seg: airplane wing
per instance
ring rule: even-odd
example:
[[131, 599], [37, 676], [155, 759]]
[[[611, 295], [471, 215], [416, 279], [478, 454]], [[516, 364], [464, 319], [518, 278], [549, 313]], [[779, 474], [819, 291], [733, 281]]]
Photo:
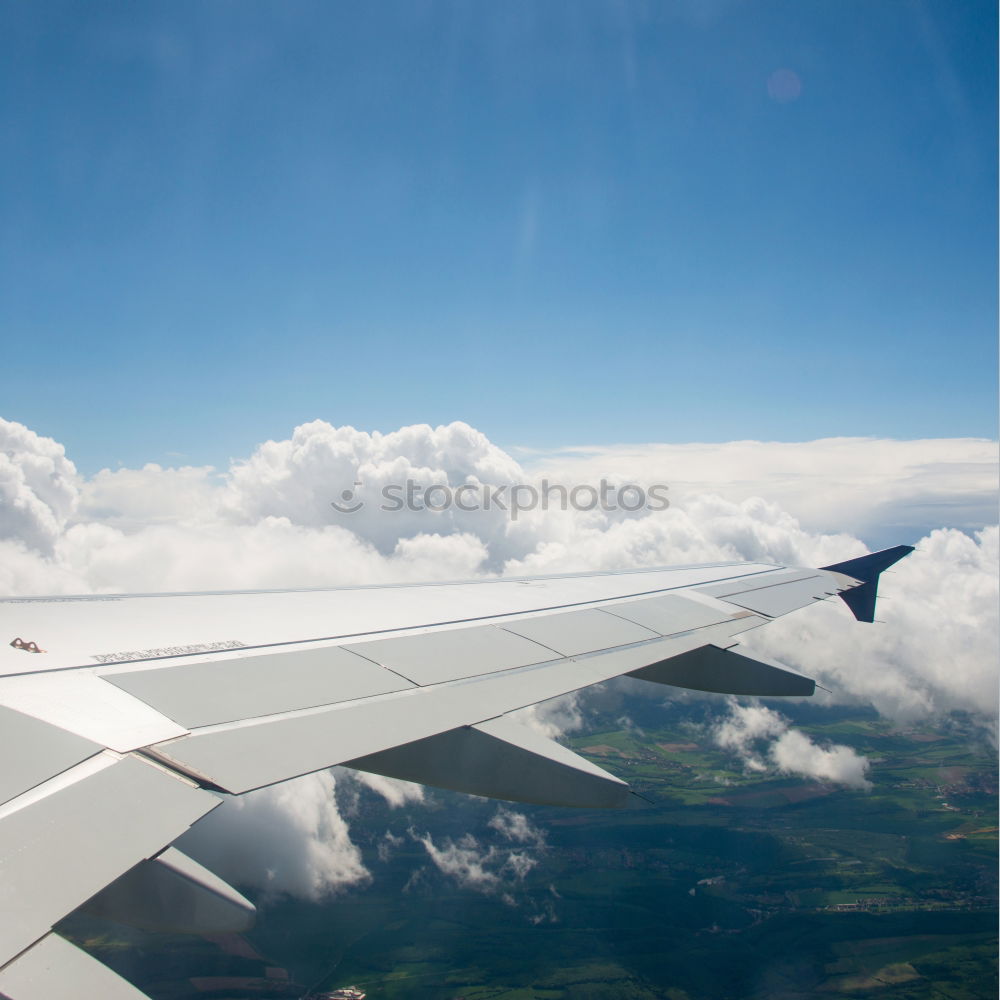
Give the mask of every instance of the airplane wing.
[[520, 708], [625, 674], [661, 684], [742, 695], [809, 696], [815, 683], [779, 664], [753, 659], [733, 649], [741, 634], [797, 609], [839, 594], [860, 620], [872, 621], [879, 573], [912, 549], [902, 546], [822, 569], [742, 563], [450, 584], [315, 590], [0, 599], [0, 751], [0, 995], [15, 1000], [62, 998], [140, 1000], [145, 995], [51, 930], [60, 919], [79, 908], [143, 928], [215, 933], [248, 929], [255, 913], [247, 899], [170, 844], [226, 798], [336, 764], [484, 796], [524, 802], [607, 808], [624, 804], [630, 795], [625, 782], [509, 718]]

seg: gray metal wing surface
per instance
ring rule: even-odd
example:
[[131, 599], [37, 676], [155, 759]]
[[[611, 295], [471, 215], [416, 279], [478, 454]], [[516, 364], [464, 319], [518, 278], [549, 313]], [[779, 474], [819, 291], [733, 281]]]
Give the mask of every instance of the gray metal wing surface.
[[[51, 930], [58, 921], [80, 907], [141, 927], [212, 932], [246, 929], [254, 914], [249, 901], [169, 845], [227, 797], [339, 764], [470, 793], [517, 801], [597, 808], [621, 806], [630, 795], [624, 781], [513, 721], [511, 712], [621, 675], [701, 690], [768, 696], [811, 695], [814, 683], [781, 665], [753, 659], [732, 649], [741, 634], [817, 601], [840, 595], [859, 619], [870, 619], [879, 572], [911, 550], [904, 546], [819, 570], [758, 563], [718, 564], [608, 573], [393, 587], [0, 599], [0, 619], [9, 635], [0, 646], [0, 995], [16, 1000], [46, 997], [131, 998], [143, 995]], [[863, 601], [845, 596], [863, 587]]]

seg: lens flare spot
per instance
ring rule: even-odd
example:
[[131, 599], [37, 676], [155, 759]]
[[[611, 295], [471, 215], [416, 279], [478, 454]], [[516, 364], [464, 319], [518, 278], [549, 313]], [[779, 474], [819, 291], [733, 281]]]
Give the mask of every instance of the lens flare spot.
[[767, 86], [768, 95], [773, 100], [779, 103], [789, 103], [798, 99], [802, 92], [802, 83], [798, 74], [789, 69], [779, 69], [771, 73], [768, 79]]

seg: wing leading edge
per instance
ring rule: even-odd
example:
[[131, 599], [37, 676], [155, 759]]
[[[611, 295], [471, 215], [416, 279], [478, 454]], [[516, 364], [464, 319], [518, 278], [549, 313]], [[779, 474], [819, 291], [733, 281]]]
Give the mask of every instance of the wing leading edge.
[[[0, 651], [0, 995], [19, 1000], [52, 995], [140, 997], [136, 991], [54, 933], [53, 924], [78, 907], [145, 928], [233, 931], [253, 921], [251, 903], [169, 845], [224, 798], [337, 764], [484, 796], [536, 803], [612, 809], [628, 801], [628, 787], [622, 780], [507, 717], [518, 709], [624, 674], [661, 684], [740, 695], [810, 696], [815, 683], [780, 664], [757, 660], [733, 649], [737, 636], [801, 607], [839, 595], [860, 620], [872, 621], [879, 573], [911, 550], [901, 546], [818, 570], [750, 563], [400, 588], [0, 600], [0, 613], [23, 644]], [[31, 653], [27, 641], [51, 652]]]

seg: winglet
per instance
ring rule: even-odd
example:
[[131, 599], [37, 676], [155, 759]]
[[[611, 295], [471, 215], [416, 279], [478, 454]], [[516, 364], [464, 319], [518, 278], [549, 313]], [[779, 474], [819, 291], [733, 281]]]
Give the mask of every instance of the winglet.
[[840, 573], [862, 581], [862, 585], [839, 594], [858, 621], [873, 622], [875, 610], [879, 577], [881, 573], [914, 550], [912, 546], [900, 545], [844, 562], [823, 567], [821, 569]]

